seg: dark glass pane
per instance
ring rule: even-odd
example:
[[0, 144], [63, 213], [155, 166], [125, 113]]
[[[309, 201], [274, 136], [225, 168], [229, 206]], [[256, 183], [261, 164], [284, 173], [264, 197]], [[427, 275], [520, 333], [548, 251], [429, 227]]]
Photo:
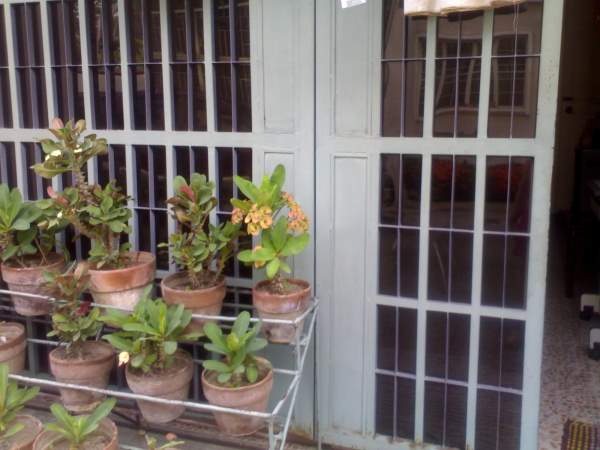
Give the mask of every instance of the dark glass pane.
[[449, 233], [442, 231], [430, 231], [429, 236], [428, 283], [428, 297], [430, 300], [449, 301], [448, 290], [448, 284], [449, 268], [448, 264], [449, 240]]
[[[169, 233], [168, 230], [168, 216], [166, 211], [153, 211], [156, 229], [156, 243], [158, 244], [162, 242], [168, 242]], [[167, 248], [159, 248], [157, 247], [152, 250], [156, 255], [157, 270], [169, 270], [169, 253]]]
[[417, 310], [405, 308], [398, 308], [397, 351], [397, 371], [416, 374], [416, 357], [417, 335]]
[[104, 47], [102, 38], [103, 34], [102, 19], [102, 0], [87, 0], [86, 5], [88, 16], [87, 22], [88, 32], [88, 40], [89, 62], [92, 64], [100, 64], [104, 63], [104, 59], [103, 55]]
[[397, 259], [398, 245], [398, 230], [395, 228], [386, 228], [380, 227], [379, 240], [379, 293], [383, 295], [390, 295], [394, 296], [398, 295], [398, 263]]
[[50, 30], [52, 38], [51, 40], [52, 62], [55, 65], [63, 65], [67, 64], [66, 56], [65, 29], [65, 24], [63, 20], [63, 6], [62, 2], [48, 2], [48, 12], [50, 20]]
[[399, 228], [400, 240], [400, 296], [410, 298], [418, 298], [418, 276], [419, 254], [419, 230], [407, 229]]
[[192, 54], [191, 56], [194, 61], [200, 61], [204, 60], [204, 41], [203, 18], [203, 9], [202, 0], [190, 0], [191, 6], [191, 24], [192, 28], [191, 32], [192, 40]]
[[16, 162], [15, 148], [14, 143], [6, 142], [0, 142], [0, 160], [4, 161], [7, 163], [0, 165], [0, 182], [8, 185], [11, 189], [17, 187]]
[[477, 137], [478, 114], [481, 68], [481, 58], [472, 58], [470, 59], [460, 59], [459, 64], [458, 93], [458, 102], [456, 130], [457, 137]]
[[110, 103], [111, 107], [112, 129], [123, 129], [124, 126], [123, 121], [123, 108], [122, 85], [121, 69], [119, 66], [109, 67], [110, 74], [111, 96], [111, 101]]
[[458, 48], [460, 29], [460, 14], [454, 13], [444, 17], [439, 17], [437, 23], [437, 39], [436, 58], [450, 58], [458, 56]]
[[140, 130], [146, 129], [147, 125], [146, 120], [146, 106], [145, 83], [145, 73], [143, 65], [134, 65], [130, 67], [131, 74], [130, 77], [133, 102], [133, 128]]
[[[239, 262], [236, 262], [238, 269], [239, 277], [242, 278], [251, 279], [253, 275], [253, 270], [251, 265], [245, 265]], [[239, 246], [240, 250], [245, 250], [252, 249], [252, 240], [250, 236], [246, 235], [239, 238]]]
[[149, 226], [150, 222], [150, 211], [146, 210], [136, 210], [137, 223], [136, 225], [137, 235], [138, 241], [137, 239], [138, 250], [143, 251], [153, 252], [153, 249], [151, 245], [151, 227]]
[[529, 246], [529, 237], [523, 236], [507, 236], [506, 261], [505, 307], [512, 308], [519, 308], [524, 309], [526, 306], [527, 273]]
[[92, 103], [94, 114], [94, 127], [97, 129], [107, 129], [106, 94], [106, 73], [104, 67], [90, 67], [90, 73], [92, 85]]
[[479, 11], [477, 12], [465, 13], [461, 14], [460, 57], [479, 56], [481, 55], [483, 25], [483, 12]]
[[529, 1], [524, 4], [518, 5], [519, 17], [517, 24], [517, 42], [516, 51], [518, 55], [527, 54], [539, 54], [541, 51], [541, 40], [543, 16], [543, 2]]
[[68, 97], [70, 92], [67, 78], [68, 76], [68, 68], [54, 68], [55, 83], [56, 99], [58, 114], [59, 117], [68, 119], [71, 118], [69, 114], [69, 99]]
[[110, 180], [110, 157], [108, 153], [103, 155], [98, 155], [97, 160], [97, 182], [101, 185], [106, 185]]
[[474, 211], [476, 159], [474, 156], [456, 156], [454, 162], [454, 190], [452, 222], [453, 227], [459, 229], [473, 229]]
[[457, 60], [453, 59], [445, 60], [436, 60], [435, 110], [434, 113], [434, 137], [453, 137], [455, 125], [456, 92], [457, 84], [456, 80], [457, 74]]
[[30, 3], [26, 5], [29, 10], [31, 23], [31, 35], [32, 41], [31, 43], [33, 51], [33, 55], [30, 55], [32, 65], [40, 66], [44, 65], [43, 49], [41, 29], [41, 22], [40, 3]]
[[36, 119], [37, 121], [37, 128], [46, 128], [48, 125], [48, 115], [46, 93], [45, 78], [44, 69], [40, 68], [29, 70], [32, 78], [32, 93], [34, 96], [35, 105], [37, 109], [37, 117], [34, 117], [34, 127], [36, 127]]
[[72, 82], [74, 87], [73, 96], [74, 110], [72, 114], [74, 121], [85, 117], [84, 104], [83, 79], [81, 66], [70, 68], [70, 74], [72, 78]]
[[401, 136], [402, 113], [403, 93], [403, 62], [384, 62], [382, 65], [382, 117], [381, 132], [382, 136], [387, 137]]
[[537, 106], [538, 96], [539, 68], [539, 57], [516, 57], [515, 62], [514, 99], [514, 105], [512, 131], [512, 138], [534, 138], [536, 134]]
[[206, 92], [204, 68], [204, 64], [193, 64], [190, 69], [191, 71], [193, 91], [193, 102], [192, 106], [193, 110], [193, 130], [198, 131], [204, 131], [207, 129], [206, 106]]
[[249, 0], [235, 0], [235, 28], [236, 54], [236, 61], [250, 61], [250, 44], [249, 21]]
[[520, 447], [521, 427], [522, 397], [518, 395], [506, 393], [500, 393], [500, 411], [499, 422], [498, 445], [498, 449], [507, 450], [518, 450]]
[[445, 402], [445, 385], [440, 383], [425, 381], [425, 388], [424, 415], [424, 442], [439, 445], [443, 445], [444, 418]]
[[219, 207], [219, 211], [231, 211], [232, 208], [230, 203], [230, 199], [233, 198], [233, 156], [231, 148], [217, 148], [217, 179]]
[[401, 224], [407, 226], [419, 226], [420, 222], [421, 187], [422, 159], [421, 155], [402, 155], [402, 175], [401, 214]]
[[528, 232], [529, 228], [531, 205], [531, 196], [533, 172], [533, 158], [527, 157], [511, 157], [511, 175], [510, 198], [508, 218], [508, 230], [518, 232]]
[[469, 363], [470, 333], [470, 316], [459, 314], [449, 314], [448, 333], [448, 372], [447, 377], [453, 380], [468, 381]]
[[422, 137], [423, 133], [424, 97], [425, 93], [425, 61], [409, 61], [404, 63], [405, 73], [405, 83], [404, 90], [405, 94], [404, 103], [404, 137]]
[[145, 207], [149, 207], [149, 194], [148, 185], [150, 178], [148, 163], [148, 146], [134, 146], [135, 160], [136, 180], [137, 184], [136, 189], [136, 205]]
[[486, 160], [486, 187], [485, 200], [484, 229], [490, 231], [505, 231], [507, 199], [508, 195], [509, 157], [488, 156]]
[[16, 48], [16, 66], [25, 66], [29, 64], [29, 54], [27, 48], [27, 31], [28, 27], [25, 12], [25, 4], [15, 4], [11, 5], [13, 17], [13, 29], [15, 34]]
[[478, 450], [498, 450], [497, 444], [498, 436], [498, 412], [499, 392], [481, 389], [477, 390], [477, 411], [476, 418], [475, 445]]
[[[500, 8], [494, 10], [493, 38], [492, 55], [507, 55], [511, 56], [515, 54], [515, 31], [516, 33], [515, 25], [517, 22], [517, 7], [509, 6], [508, 7]], [[539, 31], [541, 32], [541, 27]]]
[[405, 50], [406, 58], [425, 58], [426, 52], [427, 19], [423, 17], [408, 17], [406, 23], [406, 48]]
[[393, 436], [394, 428], [394, 377], [385, 375], [378, 374], [376, 377], [376, 408], [375, 429], [376, 433], [384, 435]]
[[158, 62], [162, 61], [161, 44], [160, 9], [159, 0], [146, 0], [146, 7], [150, 10], [148, 11], [149, 17], [148, 31], [150, 35], [148, 40], [147, 36], [145, 44], [148, 45], [148, 54], [150, 62]]
[[193, 152], [194, 162], [193, 166], [196, 173], [204, 174], [208, 177], [209, 168], [208, 159], [208, 152], [206, 147], [192, 147], [191, 151]]
[[396, 308], [390, 306], [378, 305], [377, 308], [377, 368], [392, 371], [396, 371], [396, 354], [397, 318], [397, 313]]
[[466, 426], [467, 404], [467, 387], [452, 385], [447, 385], [446, 402], [446, 417], [445, 432], [446, 432], [444, 445], [451, 448], [466, 449]]
[[505, 247], [505, 236], [499, 235], [490, 235], [484, 234], [483, 245], [482, 290], [481, 297], [481, 304], [488, 306], [496, 306], [500, 307], [503, 305], [504, 287], [504, 269]]
[[192, 171], [190, 169], [191, 165], [190, 163], [191, 153], [188, 147], [179, 146], [175, 146], [174, 149], [175, 157], [176, 175], [182, 176], [187, 179], [189, 179], [191, 175]]
[[426, 367], [425, 372], [426, 376], [441, 378], [446, 378], [447, 361], [446, 357], [448, 332], [447, 313], [428, 311], [427, 316], [426, 343]]
[[144, 61], [144, 43], [142, 25], [142, 7], [141, 0], [130, 0], [126, 3], [128, 7], [127, 13], [128, 13], [130, 56], [130, 62], [139, 63]]
[[64, 13], [66, 17], [65, 20], [68, 28], [65, 31], [67, 38], [71, 43], [66, 47], [68, 63], [74, 65], [81, 65], [81, 50], [79, 30], [79, 17], [78, 2], [75, 0], [69, 0], [68, 2], [64, 2], [63, 5]]
[[188, 82], [188, 66], [185, 64], [171, 64], [172, 74], [173, 98], [174, 107], [173, 110], [173, 117], [174, 123], [173, 128], [178, 131], [183, 130], [188, 130], [188, 102], [189, 96], [187, 80]]
[[[6, 32], [4, 22], [4, 20], [0, 20], [0, 67], [9, 65], [8, 64], [7, 46], [6, 39]], [[0, 4], [0, 17], [4, 18], [4, 6]]]
[[215, 87], [216, 101], [215, 105], [216, 109], [217, 131], [232, 131], [232, 127], [231, 78], [231, 69], [230, 65], [222, 64], [215, 64]]
[[234, 68], [236, 73], [236, 94], [235, 101], [237, 106], [236, 110], [237, 116], [237, 131], [244, 132], [248, 132], [252, 131], [252, 116], [251, 93], [251, 81], [250, 64], [236, 64]]
[[150, 65], [149, 67], [151, 98], [152, 122], [151, 130], [164, 130], [164, 109], [163, 94], [162, 71], [162, 67], [159, 65]]
[[524, 356], [525, 338], [525, 322], [516, 320], [504, 319], [503, 324], [502, 349], [501, 376], [501, 386], [507, 388], [522, 389], [523, 385]]
[[11, 92], [9, 81], [9, 76], [8, 69], [0, 68], [0, 127], [11, 128], [13, 124], [11, 102], [10, 92]]
[[483, 385], [498, 386], [500, 381], [500, 363], [501, 342], [502, 340], [501, 335], [502, 319], [487, 317], [481, 317], [480, 322], [479, 360], [478, 367], [478, 383]]
[[454, 172], [453, 156], [440, 156], [436, 155], [432, 157], [431, 190], [430, 223], [430, 227], [446, 228], [450, 227], [452, 191]]
[[107, 4], [108, 10], [104, 12], [106, 19], [107, 29], [103, 32], [108, 33], [109, 47], [109, 63], [116, 64], [120, 63], [120, 50], [119, 31], [118, 8], [118, 0], [110, 0]]
[[[235, 148], [237, 161], [236, 170], [237, 175], [250, 180], [252, 179], [252, 150], [248, 148]], [[244, 195], [240, 192], [238, 192], [238, 197], [242, 197]]]
[[491, 70], [490, 94], [488, 120], [488, 137], [503, 138], [510, 138], [511, 130], [513, 103], [513, 89], [514, 71], [515, 67], [514, 62], [514, 58], [492, 58]]
[[466, 303], [471, 303], [472, 273], [473, 249], [473, 233], [453, 232], [451, 235], [452, 240], [451, 277], [451, 287], [450, 300], [453, 302]]
[[171, 59], [174, 61], [188, 61], [187, 48], [186, 32], [187, 33], [186, 21], [185, 0], [169, 0], [168, 5], [170, 22], [171, 42]]
[[33, 118], [32, 91], [30, 82], [31, 80], [31, 74], [32, 70], [24, 68], [22, 69], [17, 69], [17, 78], [19, 93], [19, 103], [21, 110], [21, 126], [24, 128], [33, 128]]
[[380, 198], [380, 223], [398, 225], [399, 192], [400, 186], [400, 155], [396, 154], [382, 154], [380, 159], [381, 163]]
[[415, 415], [415, 381], [411, 379], [401, 378], [396, 378], [396, 405], [397, 412], [396, 421], [396, 436], [401, 438], [414, 440]]
[[150, 147], [152, 152], [153, 164], [153, 185], [154, 207], [162, 208], [166, 208], [167, 189], [166, 170], [166, 160], [165, 147], [161, 146], [154, 146]]
[[400, 59], [404, 57], [405, 23], [405, 19], [403, 9], [403, 2], [399, 0], [383, 0], [383, 13], [382, 44], [383, 48], [382, 53], [382, 59]]
[[220, 61], [228, 61], [231, 57], [230, 48], [231, 42], [230, 37], [229, 4], [229, 0], [214, 0], [213, 6], [214, 22], [214, 46], [215, 60]]

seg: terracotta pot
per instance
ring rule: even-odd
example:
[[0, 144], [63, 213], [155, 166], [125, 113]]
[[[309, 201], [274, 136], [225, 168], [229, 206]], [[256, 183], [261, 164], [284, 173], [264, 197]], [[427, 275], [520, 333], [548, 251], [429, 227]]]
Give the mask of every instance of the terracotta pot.
[[130, 265], [122, 269], [98, 270], [89, 268], [88, 272], [90, 276], [90, 291], [96, 303], [132, 310], [139, 300], [145, 288], [153, 283], [155, 278], [156, 260], [153, 254], [146, 252], [129, 252]]
[[[280, 294], [272, 293], [264, 288], [269, 284], [268, 280], [260, 281], [253, 289], [253, 303], [259, 313], [260, 318], [265, 319], [278, 319], [291, 320], [295, 319], [305, 312], [309, 305], [311, 294], [311, 288], [309, 283], [303, 280], [297, 279], [288, 279], [287, 282], [299, 286], [298, 290], [289, 294]], [[294, 326], [290, 325], [263, 324], [262, 331], [271, 342], [278, 343], [288, 343], [292, 342], [299, 337], [302, 331], [303, 321]]]
[[30, 450], [33, 448], [34, 442], [38, 435], [42, 432], [43, 426], [41, 422], [35, 417], [27, 415], [17, 415], [14, 422], [24, 425], [23, 429], [6, 440], [0, 442], [0, 450]]
[[[49, 359], [51, 372], [57, 381], [66, 383], [79, 384], [90, 387], [101, 388], [107, 388], [110, 373], [114, 364], [115, 354], [113, 348], [108, 343], [96, 341], [88, 341], [83, 344], [82, 352], [84, 356], [80, 359], [74, 358], [67, 358], [65, 348], [57, 348], [50, 352]], [[76, 413], [85, 413], [90, 412], [100, 403], [104, 400], [104, 395], [96, 393], [61, 388], [60, 391], [63, 405], [70, 411]]]
[[[43, 294], [43, 287], [45, 283], [43, 275], [45, 271], [62, 272], [65, 267], [65, 262], [62, 255], [54, 254], [49, 254], [47, 264], [43, 265], [36, 265], [32, 263], [32, 267], [21, 267], [10, 264], [2, 263], [2, 277], [8, 286], [9, 290], [34, 294]], [[47, 314], [51, 311], [51, 303], [38, 298], [33, 298], [12, 294], [11, 298], [14, 304], [16, 312], [24, 316], [37, 316]]]
[[[226, 294], [225, 279], [221, 277], [216, 285], [212, 287], [204, 289], [186, 289], [189, 283], [189, 278], [185, 272], [182, 272], [169, 275], [161, 281], [161, 288], [163, 298], [167, 304], [180, 304], [195, 314], [214, 315], [220, 315], [224, 299]], [[212, 320], [193, 319], [187, 329], [190, 332], [201, 332], [205, 323]]]
[[27, 347], [26, 332], [25, 328], [22, 324], [11, 322], [0, 323], [0, 337], [3, 338], [0, 342], [0, 363], [7, 363], [9, 368], [9, 373], [18, 373], [24, 370], [25, 365], [26, 345]]
[[[268, 373], [262, 380], [255, 384], [236, 388], [229, 388], [211, 383], [208, 379], [206, 369], [202, 374], [202, 384], [204, 394], [210, 404], [225, 407], [250, 411], [265, 412], [267, 408], [270, 394], [273, 386], [273, 373], [271, 368]], [[213, 412], [215, 419], [220, 430], [230, 435], [237, 436], [251, 435], [265, 426], [265, 419], [227, 413]], [[260, 363], [269, 365], [268, 361], [262, 358], [256, 358]]]
[[[118, 430], [115, 424], [109, 419], [104, 419], [100, 424], [97, 430], [89, 436], [80, 448], [88, 450], [119, 450], [118, 437]], [[36, 439], [33, 446], [33, 450], [69, 450], [68, 444], [60, 438], [58, 433], [50, 431], [44, 431]], [[102, 435], [109, 443], [104, 445], [93, 442]]]
[[[176, 360], [171, 368], [159, 373], [144, 373], [130, 370], [130, 364], [126, 370], [126, 377], [129, 388], [135, 393], [166, 399], [183, 401], [187, 399], [193, 374], [193, 361], [189, 354], [180, 350], [176, 355]], [[145, 401], [137, 401], [138, 405], [143, 416], [148, 423], [161, 424], [171, 422], [179, 417], [184, 412], [185, 408], [181, 406], [175, 406]]]

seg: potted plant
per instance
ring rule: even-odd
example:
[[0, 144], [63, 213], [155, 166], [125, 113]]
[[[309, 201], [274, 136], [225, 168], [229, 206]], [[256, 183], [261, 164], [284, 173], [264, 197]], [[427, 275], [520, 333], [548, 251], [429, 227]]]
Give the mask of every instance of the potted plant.
[[[180, 342], [197, 340], [200, 335], [196, 333], [189, 333], [185, 331], [191, 320], [191, 313], [181, 305], [168, 305], [161, 299], [150, 299], [148, 290], [131, 314], [127, 315], [122, 312], [114, 310], [109, 311], [101, 319], [106, 323], [122, 330], [103, 337], [121, 352], [119, 358], [120, 364], [126, 364], [126, 377], [129, 388], [135, 393], [167, 399], [182, 400], [186, 399], [193, 374], [193, 361], [188, 353], [177, 348]], [[151, 423], [168, 423], [183, 414], [184, 408], [176, 405], [168, 405], [144, 401], [137, 401], [144, 418]]]
[[186, 443], [183, 441], [175, 441], [176, 437], [170, 433], [166, 435], [167, 442], [159, 447], [158, 440], [154, 437], [146, 435], [145, 437], [146, 441], [147, 450], [171, 450], [176, 448]]
[[[230, 333], [224, 337], [222, 330], [214, 323], [206, 323], [203, 330], [210, 341], [204, 345], [205, 349], [221, 356], [214, 360], [205, 360], [203, 364], [202, 383], [204, 395], [211, 404], [226, 407], [252, 411], [265, 412], [268, 405], [269, 396], [273, 386], [273, 372], [270, 362], [253, 354], [267, 346], [266, 339], [257, 337], [261, 326], [260, 321], [250, 328], [250, 314], [245, 310], [237, 318]], [[227, 413], [213, 412], [218, 428], [231, 435], [238, 436], [253, 434], [264, 425], [264, 419]]]
[[[49, 353], [50, 371], [58, 381], [100, 388], [106, 388], [114, 362], [115, 351], [108, 343], [91, 339], [97, 336], [102, 327], [102, 322], [99, 321], [100, 312], [98, 308], [91, 309], [89, 302], [82, 301], [82, 296], [89, 283], [89, 276], [83, 271], [75, 269], [75, 263], [63, 274], [46, 273], [47, 287], [54, 296], [62, 301], [56, 302], [52, 318], [52, 330], [47, 336], [58, 338], [61, 345]], [[105, 398], [100, 394], [71, 389], [60, 388], [63, 405], [69, 410], [76, 413], [90, 412]]]
[[[0, 187], [0, 253], [2, 262], [1, 267], [2, 277], [11, 291], [15, 291], [38, 294], [43, 280], [43, 272], [48, 271], [61, 271], [64, 266], [64, 258], [52, 251], [55, 246], [55, 234], [58, 230], [56, 226], [51, 229], [39, 227], [44, 218], [42, 211], [32, 202], [24, 202], [20, 191], [16, 188], [11, 190], [3, 183]], [[51, 303], [39, 299], [12, 294], [11, 297], [17, 313], [26, 316], [36, 316], [46, 314], [50, 311]]]
[[57, 422], [45, 425], [46, 430], [39, 435], [34, 443], [33, 450], [118, 450], [118, 431], [114, 422], [107, 418], [116, 403], [116, 399], [107, 399], [95, 408], [90, 415], [71, 416], [61, 404], [54, 404], [49, 408]]
[[51, 226], [58, 220], [64, 220], [73, 227], [77, 236], [85, 236], [91, 240], [92, 247], [87, 262], [90, 278], [90, 290], [96, 302], [128, 309], [132, 309], [147, 286], [152, 284], [155, 276], [155, 256], [147, 252], [130, 252], [130, 244], [121, 244], [121, 237], [131, 231], [128, 224], [132, 213], [127, 207], [129, 199], [112, 181], [105, 186], [91, 185], [86, 182], [84, 171], [88, 160], [107, 151], [107, 141], [93, 134], [83, 135], [85, 128], [85, 121], [81, 120], [74, 125], [68, 121], [66, 125], [56, 118], [50, 131], [57, 140], [45, 139], [40, 142], [46, 155], [45, 160], [33, 166], [36, 173], [45, 178], [51, 178], [66, 173], [72, 173], [73, 186], [65, 189], [60, 194], [48, 187], [49, 199], [40, 202], [40, 207], [46, 210], [57, 212], [47, 221]]
[[[174, 181], [175, 195], [167, 201], [171, 206], [174, 217], [178, 223], [178, 231], [170, 236], [168, 244], [162, 243], [161, 247], [171, 247], [172, 261], [184, 271], [169, 275], [162, 280], [161, 287], [164, 300], [169, 304], [181, 304], [193, 313], [219, 316], [226, 293], [225, 280], [222, 272], [226, 262], [233, 254], [235, 240], [239, 234], [240, 226], [227, 221], [218, 225], [209, 224], [210, 213], [217, 206], [217, 200], [213, 195], [214, 183], [208, 182], [205, 176], [196, 173], [191, 176], [189, 185], [183, 177], [177, 176]], [[200, 331], [205, 321], [201, 320], [193, 320], [191, 330]]]
[[[236, 175], [234, 182], [247, 199], [232, 199], [233, 208], [232, 223], [246, 223], [248, 234], [256, 237], [258, 242], [253, 249], [241, 251], [238, 255], [239, 260], [248, 264], [253, 264], [257, 268], [264, 267], [267, 279], [256, 284], [253, 290], [253, 304], [257, 309], [261, 318], [294, 319], [301, 315], [308, 307], [311, 294], [310, 284], [304, 280], [283, 277], [282, 272], [291, 273], [291, 269], [285, 259], [299, 254], [307, 247], [309, 240], [308, 229], [309, 225], [307, 217], [299, 205], [290, 194], [281, 190], [285, 181], [285, 168], [279, 164], [270, 177], [265, 176], [260, 186]], [[264, 331], [271, 342], [288, 343], [294, 340], [303, 326], [264, 324]]]
[[5, 364], [0, 364], [0, 450], [30, 450], [35, 439], [42, 429], [42, 424], [35, 417], [17, 414], [24, 406], [38, 394], [39, 388], [35, 387], [31, 388], [19, 388], [15, 381], [9, 381], [9, 367]]
[[0, 363], [7, 364], [10, 373], [18, 373], [24, 370], [27, 343], [25, 327], [22, 324], [13, 322], [0, 322]]

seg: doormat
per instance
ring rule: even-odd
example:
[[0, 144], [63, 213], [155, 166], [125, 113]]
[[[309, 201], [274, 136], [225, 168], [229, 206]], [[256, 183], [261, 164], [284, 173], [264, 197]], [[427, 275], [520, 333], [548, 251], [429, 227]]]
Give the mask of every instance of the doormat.
[[569, 419], [565, 424], [563, 433], [561, 450], [600, 450], [600, 427], [586, 423]]

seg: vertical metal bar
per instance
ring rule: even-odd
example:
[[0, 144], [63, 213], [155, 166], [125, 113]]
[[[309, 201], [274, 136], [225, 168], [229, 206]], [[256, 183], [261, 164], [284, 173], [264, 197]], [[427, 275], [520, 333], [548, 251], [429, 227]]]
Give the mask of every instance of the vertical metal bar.
[[[40, 15], [42, 39], [43, 57], [44, 62], [43, 67], [45, 74], [46, 95], [48, 115], [48, 122], [51, 122], [52, 118], [57, 117], [56, 103], [55, 98], [51, 64], [52, 64], [50, 45], [50, 40], [48, 6], [48, 1], [40, 1]], [[31, 66], [31, 59], [33, 56], [33, 44], [30, 28], [28, 31], [28, 44]], [[37, 111], [37, 102], [35, 102], [34, 126], [39, 127], [39, 115]], [[31, 98], [37, 98], [38, 93], [31, 91]], [[32, 27], [31, 18], [29, 15], [28, 28]]]
[[187, 126], [188, 130], [193, 130], [195, 117], [194, 118], [193, 102], [195, 91], [193, 84], [193, 66], [189, 63], [193, 60], [192, 39], [193, 41], [192, 22], [192, 9], [190, 0], [185, 0], [184, 10], [185, 24], [186, 48], [187, 62], [186, 66], [187, 88]]
[[132, 249], [138, 249], [138, 240], [136, 224], [137, 212], [135, 209], [135, 204], [137, 180], [137, 171], [135, 167], [135, 160], [134, 149], [132, 145], [126, 144], [125, 148], [126, 168], [126, 178], [127, 186], [126, 184], [127, 194], [129, 198], [128, 203], [128, 207], [134, 212], [129, 222], [133, 232], [129, 234], [129, 240]]
[[[166, 167], [166, 179], [167, 197], [172, 197], [174, 194], [174, 188], [173, 181], [176, 175], [175, 171], [176, 163], [176, 158], [175, 151], [172, 145], [168, 145], [165, 147]], [[176, 232], [176, 223], [174, 218], [167, 212], [168, 235], [170, 236]], [[171, 254], [169, 253], [169, 271], [175, 271], [176, 267], [171, 258]]]
[[[40, 128], [40, 124], [37, 101], [38, 93], [37, 89], [34, 89], [36, 79], [35, 72], [32, 68], [36, 65], [33, 60], [34, 54], [32, 31], [33, 25], [33, 18], [31, 12], [31, 8], [35, 6], [34, 4], [23, 4], [24, 11], [26, 30], [25, 29], [27, 51], [28, 55], [28, 61], [26, 70], [29, 81], [29, 88], [31, 111], [31, 126], [34, 128]], [[48, 65], [46, 65], [46, 89], [48, 92], [48, 87], [52, 88], [48, 78], [48, 73], [51, 73]], [[41, 21], [45, 22], [44, 17], [46, 17], [46, 4], [44, 3], [40, 12], [41, 16]]]
[[[89, 65], [90, 56], [89, 51], [89, 41], [90, 37], [88, 23], [88, 18], [91, 12], [87, 10], [86, 0], [77, 0], [78, 7], [79, 27], [79, 35], [81, 54], [81, 67], [83, 91], [84, 109], [84, 114], [86, 122], [90, 128], [94, 125], [92, 119], [93, 115], [92, 110], [92, 97], [88, 94], [92, 91], [90, 82]], [[95, 173], [91, 164], [88, 164], [88, 178], [92, 183], [95, 178], [91, 178]]]
[[[16, 7], [5, 2], [3, 6], [3, 13], [1, 18], [4, 22], [6, 33], [6, 46], [8, 69], [10, 92], [9, 91], [11, 108], [13, 112], [13, 127], [16, 128], [23, 125], [23, 118], [22, 103], [19, 102], [19, 93], [17, 80], [16, 61], [16, 35], [14, 31], [13, 24], [12, 8]], [[17, 184], [22, 192], [21, 184], [23, 183], [19, 166], [22, 155], [20, 148], [20, 142], [15, 142], [15, 157], [17, 168]]]
[[230, 75], [231, 97], [231, 127], [233, 132], [238, 131], [237, 122], [237, 87], [236, 82], [238, 74], [236, 68], [237, 56], [235, 38], [235, 22], [236, 18], [235, 9], [235, 0], [229, 0], [229, 26], [230, 48]]
[[478, 138], [484, 138], [487, 136], [490, 93], [492, 59], [493, 29], [493, 11], [489, 10], [484, 13], [481, 64], [480, 89], [478, 116]]
[[[126, 0], [118, 0], [119, 37], [120, 45], [121, 74], [122, 80], [123, 106], [123, 115], [124, 131], [132, 130], [133, 103], [131, 96], [132, 85], [131, 84], [129, 67], [130, 55], [130, 49], [128, 43], [129, 31], [126, 18], [127, 14], [125, 5]], [[127, 148], [126, 154], [130, 154], [131, 148]], [[133, 0], [127, 0], [130, 2]]]
[[[214, 72], [213, 59], [214, 61], [213, 46], [213, 24], [212, 20], [214, 16], [212, 5], [212, 0], [203, 0], [203, 20], [204, 42], [204, 66], [206, 99], [207, 129], [208, 132], [214, 132], [216, 127], [215, 124], [215, 112], [216, 102], [215, 104]], [[209, 153], [209, 168], [211, 163], [210, 152]], [[214, 180], [215, 178], [210, 178]]]
[[433, 137], [433, 127], [435, 84], [435, 71], [436, 61], [435, 57], [436, 51], [437, 29], [437, 19], [434, 17], [428, 17], [426, 55], [425, 85], [423, 137], [428, 138]]
[[167, 6], [167, 0], [160, 0], [160, 21], [161, 51], [163, 87], [163, 92], [164, 130], [168, 132], [173, 130], [173, 112], [172, 77], [171, 68], [169, 64], [171, 60], [170, 51], [171, 46], [170, 43], [171, 39], [169, 35], [169, 26]]
[[107, 129], [113, 129], [113, 119], [112, 102], [113, 94], [111, 74], [114, 67], [110, 60], [110, 48], [111, 42], [110, 37], [111, 27], [109, 21], [109, 14], [112, 14], [112, 9], [108, 1], [110, 0], [102, 0], [100, 12], [102, 48], [102, 64], [104, 69], [105, 95], [105, 120]]

